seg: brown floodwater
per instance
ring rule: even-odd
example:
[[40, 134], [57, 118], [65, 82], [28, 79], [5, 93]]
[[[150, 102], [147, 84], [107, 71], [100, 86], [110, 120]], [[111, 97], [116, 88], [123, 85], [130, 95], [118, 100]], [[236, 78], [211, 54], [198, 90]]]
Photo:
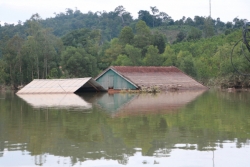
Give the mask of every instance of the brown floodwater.
[[250, 167], [250, 92], [226, 92], [210, 90], [204, 91], [169, 92], [156, 94], [127, 94], [89, 93], [77, 95], [73, 94], [61, 94], [17, 95], [13, 92], [0, 92], [0, 167], [25, 167], [42, 166], [46, 167], [67, 166], [89, 166], [93, 167], [100, 166], [114, 167], [119, 166], [145, 166], [198, 167], [231, 166]]

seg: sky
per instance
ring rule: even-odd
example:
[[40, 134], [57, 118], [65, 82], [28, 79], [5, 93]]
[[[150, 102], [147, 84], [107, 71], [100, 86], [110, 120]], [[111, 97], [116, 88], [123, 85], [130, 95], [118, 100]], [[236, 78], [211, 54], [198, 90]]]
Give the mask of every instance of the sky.
[[[209, 0], [0, 0], [0, 24], [9, 23], [9, 24], [16, 23], [20, 20], [20, 21], [24, 22], [30, 18], [32, 14], [38, 13], [43, 19], [54, 17], [56, 13], [65, 12], [67, 7], [75, 10], [76, 8], [83, 13], [87, 13], [89, 11], [95, 12], [98, 11], [104, 11], [108, 12], [113, 11], [118, 6], [122, 5], [127, 11], [131, 13], [134, 19], [138, 17], [139, 10], [146, 10], [150, 11], [150, 6], [156, 6], [160, 12], [165, 12], [175, 20], [181, 19], [183, 16], [192, 18], [192, 19], [196, 16], [202, 16], [206, 17], [209, 16]], [[220, 18], [220, 20], [224, 22], [231, 21], [231, 23], [236, 16], [240, 19], [246, 19], [250, 22], [250, 0], [211, 0], [211, 17], [214, 19]]]

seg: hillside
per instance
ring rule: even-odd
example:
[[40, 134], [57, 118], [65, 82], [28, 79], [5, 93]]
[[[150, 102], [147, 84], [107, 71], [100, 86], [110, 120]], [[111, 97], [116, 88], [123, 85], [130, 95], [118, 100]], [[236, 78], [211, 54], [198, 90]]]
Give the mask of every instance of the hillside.
[[[69, 9], [64, 13], [56, 14], [54, 18], [49, 18], [44, 20], [37, 14], [32, 15], [30, 19], [23, 23], [17, 25], [7, 24], [0, 26], [0, 84], [11, 85], [15, 88], [19, 86], [27, 83], [36, 78], [60, 78], [83, 77], [95, 76], [110, 65], [151, 66], [175, 66], [179, 68], [196, 79], [206, 84], [224, 85], [229, 86], [236, 85], [230, 83], [241, 83], [237, 85], [248, 86], [248, 78], [243, 78], [237, 74], [231, 64], [230, 59], [231, 52], [234, 45], [242, 36], [241, 30], [244, 23], [242, 19], [235, 18], [232, 22], [222, 23], [219, 18], [215, 19], [208, 17], [195, 16], [194, 19], [184, 17], [179, 20], [173, 20], [170, 16], [163, 12], [158, 11], [159, 14], [153, 14], [149, 11], [142, 10], [138, 12], [138, 19], [133, 19], [131, 15], [122, 6], [118, 6], [114, 11], [110, 12], [81, 13], [81, 11]], [[235, 54], [234, 61], [241, 72], [249, 72], [249, 66], [243, 56], [239, 45], [235, 49]]]

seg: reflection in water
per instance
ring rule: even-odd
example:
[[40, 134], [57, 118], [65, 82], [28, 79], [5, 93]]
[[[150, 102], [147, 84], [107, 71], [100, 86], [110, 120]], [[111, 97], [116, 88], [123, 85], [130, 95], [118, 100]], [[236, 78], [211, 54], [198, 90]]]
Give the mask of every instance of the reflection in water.
[[142, 114], [161, 114], [170, 112], [175, 111], [186, 105], [194, 100], [199, 96], [205, 92], [204, 90], [200, 90], [196, 91], [188, 91], [172, 92], [156, 94], [147, 94], [149, 93], [143, 94], [104, 94], [102, 97], [98, 98], [97, 103], [104, 109], [115, 117], [118, 116], [128, 116]]
[[[0, 166], [33, 166], [37, 165], [48, 166], [119, 166], [120, 164], [130, 166], [152, 165], [155, 164], [162, 166], [246, 166], [250, 164], [248, 156], [250, 152], [250, 114], [249, 110], [250, 106], [249, 100], [250, 94], [246, 92], [238, 93], [216, 92], [209, 91], [204, 93], [192, 92], [187, 93], [183, 92], [161, 94], [151, 97], [151, 94], [116, 94], [112, 95], [104, 94], [91, 94], [81, 95], [80, 99], [84, 102], [91, 104], [91, 114], [84, 114], [81, 112], [69, 112], [67, 109], [54, 107], [43, 110], [34, 110], [32, 103], [25, 99], [23, 100], [11, 93], [4, 94], [5, 100], [0, 100]], [[16, 159], [22, 159], [22, 162], [12, 161], [13, 157]]]
[[92, 108], [92, 105], [83, 100], [80, 96], [79, 96], [75, 94], [71, 93], [69, 94], [17, 94], [17, 95], [33, 107], [36, 108], [49, 108], [68, 109], [81, 110], [88, 109]]

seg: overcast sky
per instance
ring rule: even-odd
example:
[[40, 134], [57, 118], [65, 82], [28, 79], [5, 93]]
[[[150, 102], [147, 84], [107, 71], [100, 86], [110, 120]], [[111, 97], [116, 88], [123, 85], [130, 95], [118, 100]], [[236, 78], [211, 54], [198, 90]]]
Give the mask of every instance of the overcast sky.
[[[113, 11], [117, 6], [122, 5], [127, 11], [131, 13], [134, 18], [138, 18], [138, 10], [146, 10], [150, 11], [150, 6], [156, 6], [160, 12], [165, 12], [175, 20], [183, 18], [182, 16], [194, 18], [195, 15], [202, 16], [209, 16], [209, 0], [0, 0], [0, 18], [1, 24], [6, 23], [17, 23], [18, 19], [23, 22], [29, 19], [31, 15], [37, 13], [44, 19], [51, 17], [54, 17], [54, 13], [65, 12], [65, 9], [68, 8], [75, 10], [75, 8], [79, 9], [82, 13], [86, 13], [89, 11], [95, 12], [104, 10], [108, 12]], [[211, 0], [212, 4], [212, 18], [215, 19], [219, 17], [223, 22], [232, 21], [236, 17], [243, 19], [248, 19], [250, 22], [250, 0]]]

